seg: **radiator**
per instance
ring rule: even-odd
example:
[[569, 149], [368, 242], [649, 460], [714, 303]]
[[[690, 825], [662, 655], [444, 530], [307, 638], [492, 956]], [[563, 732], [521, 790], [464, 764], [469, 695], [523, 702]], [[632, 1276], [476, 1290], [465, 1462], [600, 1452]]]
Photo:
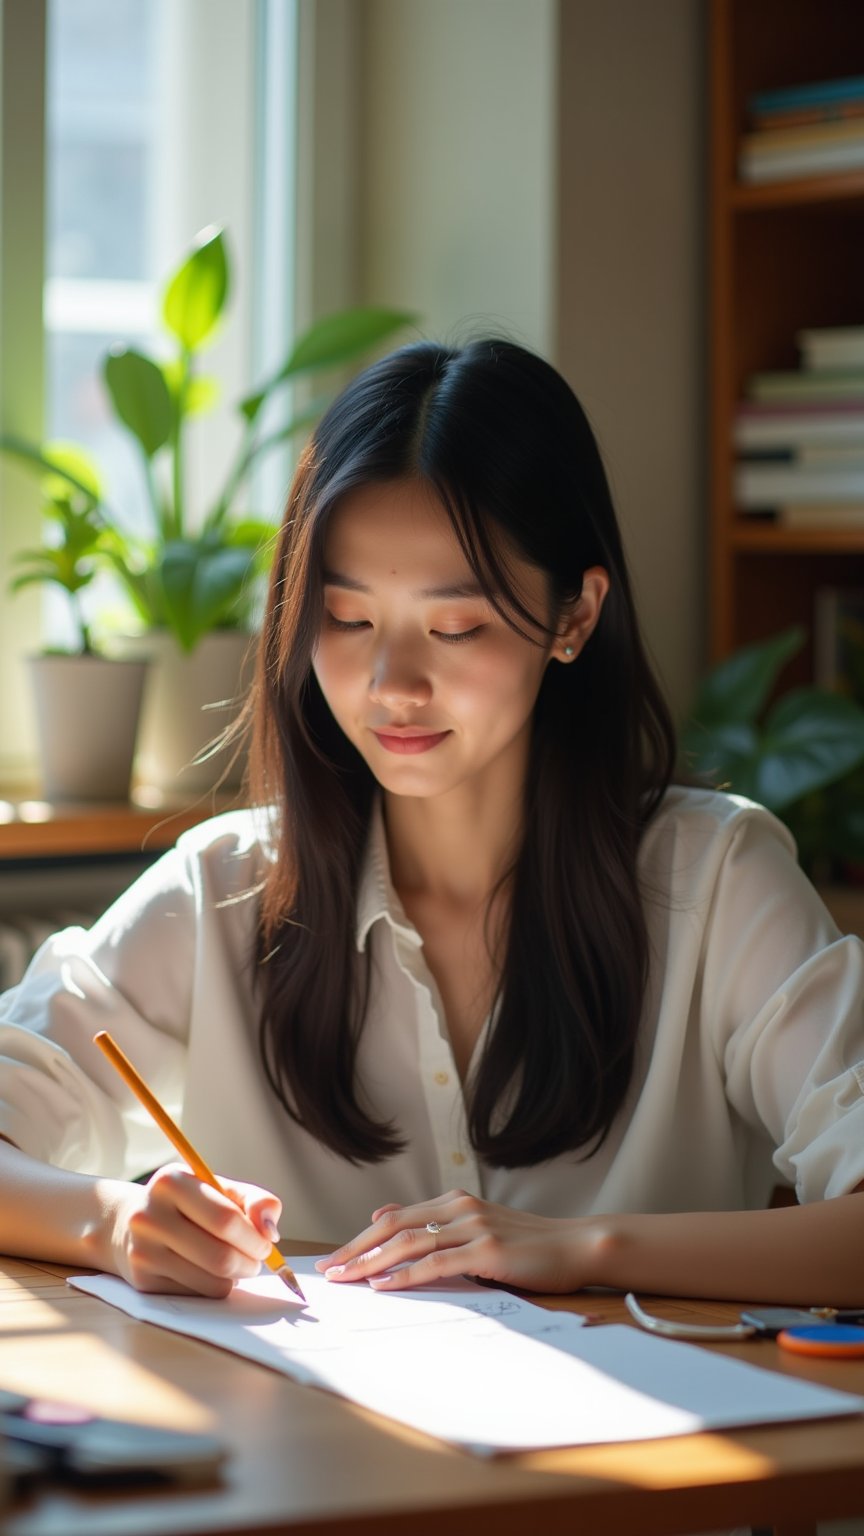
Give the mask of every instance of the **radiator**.
[[0, 992], [16, 984], [38, 948], [50, 935], [69, 926], [89, 927], [153, 859], [117, 859], [40, 866], [36, 860], [24, 869], [7, 866], [0, 859]]

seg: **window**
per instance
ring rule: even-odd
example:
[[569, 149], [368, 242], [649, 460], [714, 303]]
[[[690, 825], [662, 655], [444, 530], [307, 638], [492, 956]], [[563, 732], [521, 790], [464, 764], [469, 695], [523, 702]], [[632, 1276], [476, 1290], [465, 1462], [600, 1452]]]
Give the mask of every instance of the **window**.
[[116, 341], [136, 341], [150, 351], [156, 339], [158, 135], [165, 86], [157, 64], [167, 21], [166, 0], [48, 0], [46, 52], [45, 413], [47, 438], [71, 439], [91, 449], [105, 471], [113, 505], [127, 509], [130, 521], [144, 524], [146, 509], [134, 446], [110, 417], [100, 379], [101, 358]]
[[[135, 450], [109, 419], [99, 375], [100, 356], [113, 340], [158, 344], [157, 287], [200, 229], [214, 222], [227, 226], [236, 277], [227, 325], [210, 355], [226, 399], [226, 410], [199, 423], [188, 464], [192, 496], [204, 503], [232, 451], [232, 402], [286, 356], [299, 307], [301, 321], [355, 297], [346, 253], [354, 250], [351, 201], [332, 207], [325, 191], [343, 187], [356, 140], [352, 98], [357, 20], [352, 0], [334, 0], [324, 9], [311, 0], [29, 0], [0, 8], [0, 423], [25, 438], [66, 437], [91, 445], [107, 475], [113, 505], [135, 517], [142, 515]], [[33, 723], [23, 656], [45, 639], [44, 606], [32, 590], [11, 602], [6, 591], [11, 557], [40, 537], [38, 500], [20, 468], [0, 462], [0, 784], [27, 783], [34, 762]], [[253, 491], [256, 511], [275, 515], [288, 479], [290, 449], [281, 464], [271, 457]], [[43, 201], [45, 214], [43, 318], [39, 313]], [[42, 155], [43, 78], [47, 88], [45, 160]], [[50, 638], [57, 638], [58, 603], [49, 607]]]

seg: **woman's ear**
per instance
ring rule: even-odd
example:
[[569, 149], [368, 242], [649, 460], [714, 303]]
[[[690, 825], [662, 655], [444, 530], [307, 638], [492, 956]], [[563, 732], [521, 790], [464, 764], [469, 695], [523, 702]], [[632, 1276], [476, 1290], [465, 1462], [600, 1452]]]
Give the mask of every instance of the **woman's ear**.
[[575, 660], [594, 631], [610, 586], [609, 574], [603, 567], [592, 567], [584, 572], [581, 592], [579, 597], [565, 604], [559, 621], [558, 632], [550, 652], [550, 658], [566, 663]]

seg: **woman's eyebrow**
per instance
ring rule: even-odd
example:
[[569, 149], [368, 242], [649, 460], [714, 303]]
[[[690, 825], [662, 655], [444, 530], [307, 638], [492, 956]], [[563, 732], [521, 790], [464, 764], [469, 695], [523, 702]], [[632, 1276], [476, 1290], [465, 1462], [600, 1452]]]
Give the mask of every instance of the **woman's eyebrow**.
[[[456, 583], [420, 589], [412, 594], [413, 597], [425, 600], [451, 600], [486, 596], [479, 583], [473, 580], [464, 580]], [[325, 585], [338, 587], [348, 590], [368, 594], [372, 593], [372, 588], [356, 579], [338, 571], [324, 570], [323, 579]]]

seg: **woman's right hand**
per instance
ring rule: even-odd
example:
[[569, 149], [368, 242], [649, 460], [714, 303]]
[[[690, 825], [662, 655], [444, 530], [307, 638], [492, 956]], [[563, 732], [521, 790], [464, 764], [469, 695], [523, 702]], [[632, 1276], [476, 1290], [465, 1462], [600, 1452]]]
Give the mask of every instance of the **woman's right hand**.
[[281, 1206], [277, 1197], [253, 1185], [222, 1180], [226, 1195], [201, 1181], [182, 1164], [170, 1164], [158, 1170], [145, 1185], [113, 1185], [109, 1235], [110, 1267], [139, 1291], [226, 1297], [236, 1280], [256, 1276], [277, 1235]]

